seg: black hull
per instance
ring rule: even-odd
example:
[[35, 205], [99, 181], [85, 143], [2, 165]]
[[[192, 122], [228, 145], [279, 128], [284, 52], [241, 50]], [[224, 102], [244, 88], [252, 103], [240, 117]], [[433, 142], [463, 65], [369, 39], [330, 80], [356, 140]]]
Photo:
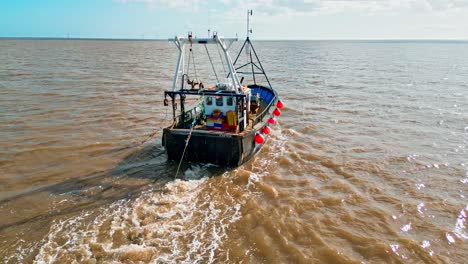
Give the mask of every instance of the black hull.
[[[210, 163], [225, 166], [236, 167], [246, 162], [260, 150], [261, 146], [254, 143], [255, 130], [250, 131], [246, 131], [240, 134], [226, 133], [221, 132], [193, 130], [184, 156], [184, 161], [202, 163]], [[165, 128], [163, 131], [163, 144], [166, 150], [169, 159], [179, 161], [183, 153], [190, 130], [188, 129], [177, 129]]]

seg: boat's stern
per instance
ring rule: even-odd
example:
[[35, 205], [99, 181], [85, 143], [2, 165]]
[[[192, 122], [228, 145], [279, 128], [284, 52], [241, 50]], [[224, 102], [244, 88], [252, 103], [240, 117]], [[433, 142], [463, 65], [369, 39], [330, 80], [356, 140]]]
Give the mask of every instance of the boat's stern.
[[210, 131], [204, 131], [184, 129], [177, 129], [165, 128], [163, 131], [163, 144], [166, 150], [169, 159], [179, 161], [183, 158], [184, 161], [204, 163], [209, 163], [230, 166], [239, 166], [243, 161], [243, 145], [242, 138], [235, 134]]

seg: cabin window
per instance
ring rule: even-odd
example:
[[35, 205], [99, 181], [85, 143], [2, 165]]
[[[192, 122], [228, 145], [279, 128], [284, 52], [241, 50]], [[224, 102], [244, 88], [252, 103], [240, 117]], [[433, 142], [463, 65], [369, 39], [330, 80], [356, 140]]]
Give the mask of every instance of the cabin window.
[[218, 96], [216, 99], [216, 106], [223, 106], [223, 97], [222, 96]]
[[227, 97], [227, 104], [228, 106], [232, 106], [233, 104], [233, 97]]
[[207, 97], [206, 100], [206, 105], [212, 105], [213, 104], [213, 100], [212, 97]]

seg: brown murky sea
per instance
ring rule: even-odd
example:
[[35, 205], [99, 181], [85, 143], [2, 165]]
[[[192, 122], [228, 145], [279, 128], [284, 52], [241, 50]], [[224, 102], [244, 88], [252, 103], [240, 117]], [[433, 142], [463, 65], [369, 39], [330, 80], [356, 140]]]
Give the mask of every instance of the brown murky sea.
[[466, 263], [468, 256], [468, 234], [466, 219], [468, 209], [468, 42], [347, 42], [343, 41], [279, 42], [256, 42], [256, 47], [273, 85], [279, 92], [286, 106], [271, 138], [255, 158], [242, 166], [229, 170], [210, 165], [183, 165], [183, 179], [173, 180], [178, 162], [167, 161], [159, 133], [148, 141], [148, 135], [170, 123], [170, 114], [162, 103], [162, 91], [170, 88], [177, 52], [172, 43], [149, 41], [4, 40], [0, 40], [0, 263], [140, 263], [383, 263]]

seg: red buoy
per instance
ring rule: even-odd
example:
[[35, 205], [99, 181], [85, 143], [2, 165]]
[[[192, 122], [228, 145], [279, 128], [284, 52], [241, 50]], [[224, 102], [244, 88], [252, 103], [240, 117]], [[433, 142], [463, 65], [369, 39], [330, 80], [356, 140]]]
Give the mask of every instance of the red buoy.
[[281, 114], [281, 111], [279, 109], [275, 109], [273, 112], [273, 115], [278, 116], [282, 115]]
[[276, 122], [275, 118], [272, 117], [268, 119], [268, 123], [273, 125], [277, 123]]
[[254, 138], [255, 143], [259, 144], [263, 144], [265, 140], [263, 136], [260, 134], [256, 134]]
[[266, 126], [262, 129], [262, 131], [263, 133], [268, 135], [269, 133], [270, 135], [271, 131], [270, 127]]
[[278, 109], [282, 109], [284, 107], [284, 103], [282, 101], [278, 101], [276, 104], [276, 106]]

